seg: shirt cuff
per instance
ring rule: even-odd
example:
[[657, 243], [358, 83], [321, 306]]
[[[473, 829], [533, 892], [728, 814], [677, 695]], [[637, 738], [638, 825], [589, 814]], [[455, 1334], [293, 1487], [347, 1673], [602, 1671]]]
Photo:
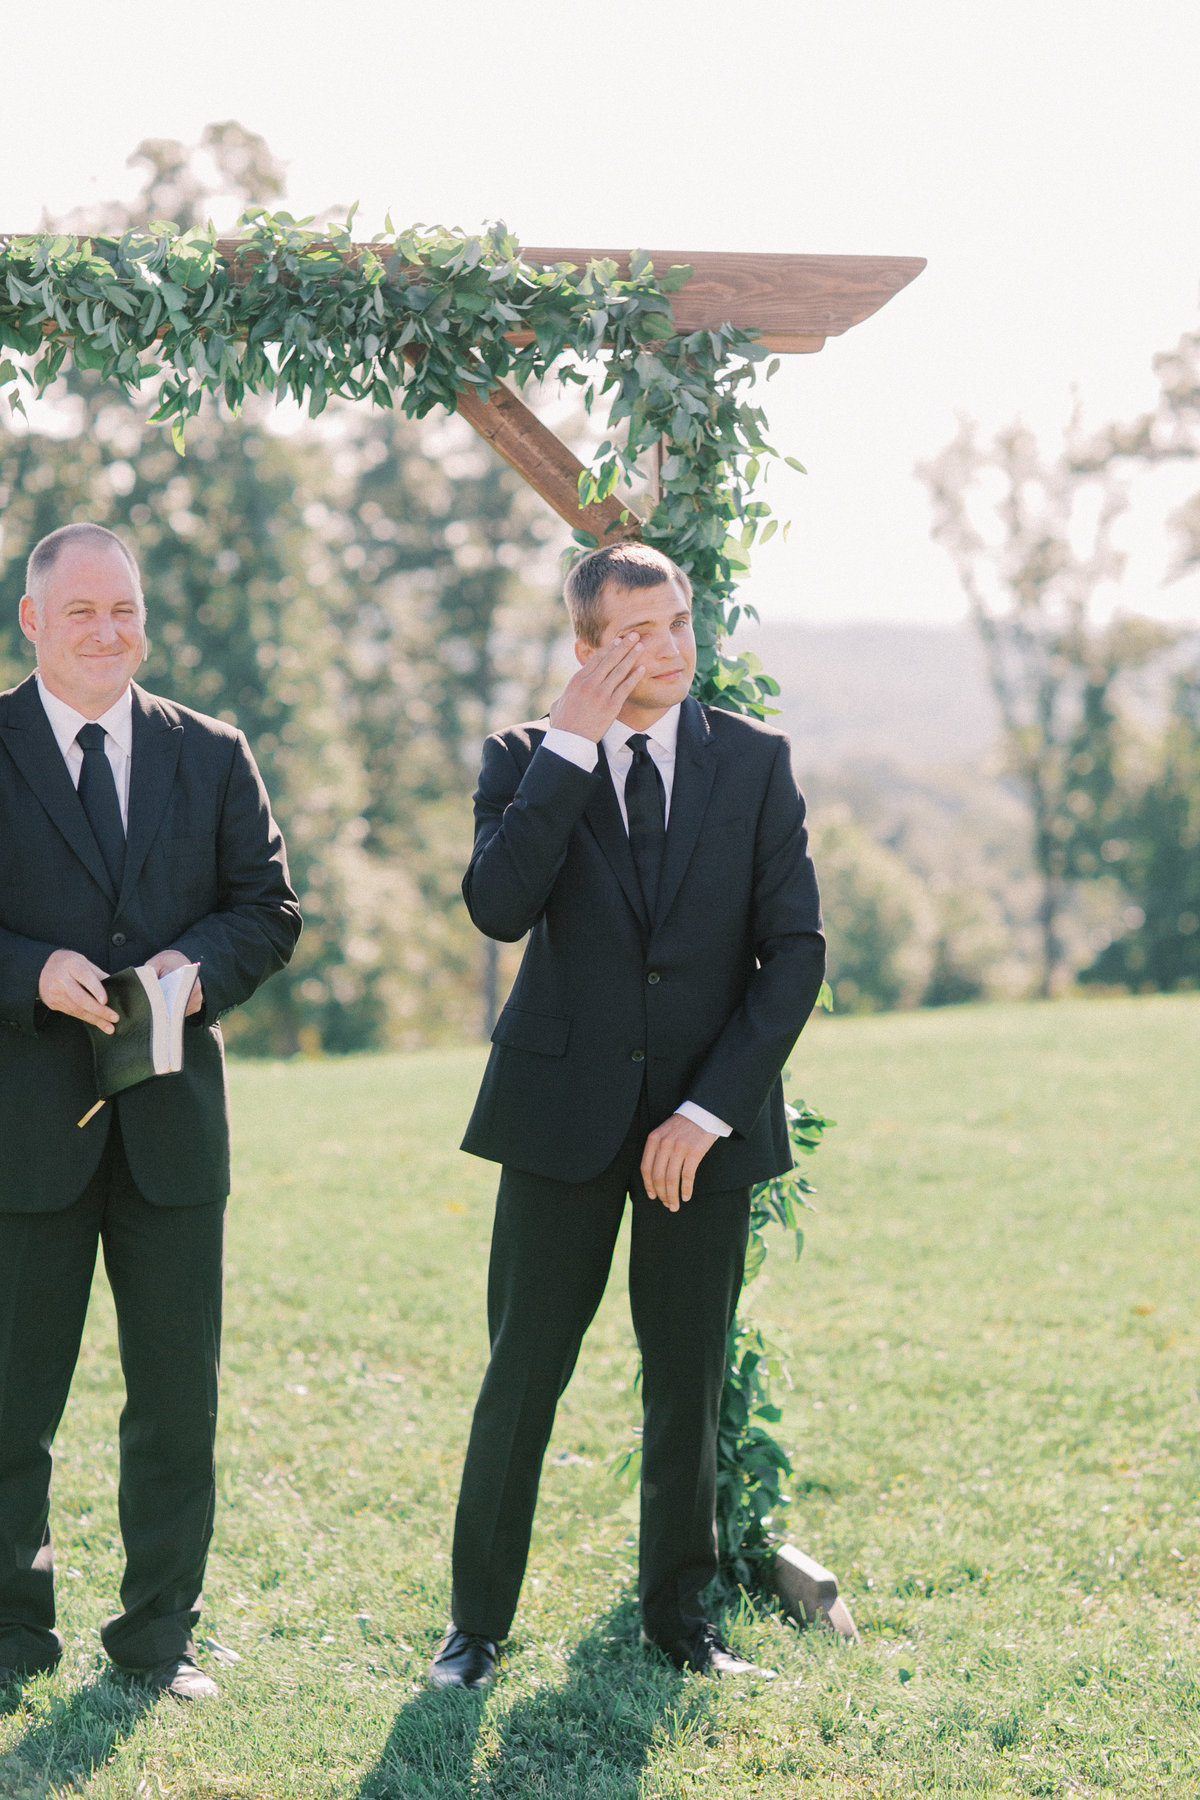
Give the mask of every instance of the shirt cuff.
[[732, 1127], [697, 1104], [686, 1100], [675, 1109], [677, 1114], [690, 1120], [720, 1138], [732, 1136]]
[[571, 763], [585, 772], [594, 772], [599, 758], [598, 744], [579, 734], [551, 726], [545, 733], [542, 743], [543, 748]]

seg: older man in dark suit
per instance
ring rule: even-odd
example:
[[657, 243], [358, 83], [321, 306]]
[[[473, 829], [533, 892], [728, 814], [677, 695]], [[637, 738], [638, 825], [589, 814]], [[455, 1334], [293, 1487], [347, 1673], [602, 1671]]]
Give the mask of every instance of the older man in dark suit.
[[[50, 1451], [77, 1358], [98, 1244], [115, 1299], [126, 1400], [120, 1423], [120, 1520], [127, 1558], [119, 1613], [103, 1624], [102, 1639], [114, 1663], [182, 1699], [206, 1698], [216, 1687], [196, 1663], [192, 1636], [212, 1526], [224, 1208], [229, 1186], [228, 1112], [219, 1018], [289, 960], [300, 926], [282, 841], [245, 739], [237, 729], [146, 693], [131, 681], [145, 654], [145, 611], [137, 562], [120, 538], [98, 526], [77, 523], [54, 532], [34, 548], [19, 620], [37, 655], [37, 674], [0, 696], [0, 1056], [0, 1682], [54, 1666], [63, 1650], [55, 1619], [49, 1513]], [[86, 1022], [110, 1032], [117, 1016], [106, 1003], [105, 973], [147, 962], [160, 974], [197, 961], [201, 970], [189, 1003], [183, 1072], [128, 1088], [79, 1129], [96, 1093]]]
[[751, 1186], [791, 1166], [779, 1073], [820, 991], [825, 958], [818, 895], [786, 739], [763, 725], [689, 699], [696, 658], [687, 576], [658, 551], [630, 544], [597, 550], [576, 564], [565, 589], [581, 666], [548, 717], [488, 739], [476, 799], [476, 837], [463, 892], [476, 925], [501, 941], [531, 934], [513, 991], [493, 1033], [493, 1049], [463, 1148], [502, 1164], [488, 1287], [491, 1358], [474, 1416], [454, 1533], [452, 1623], [430, 1670], [435, 1685], [477, 1687], [491, 1680], [524, 1575], [542, 1459], [559, 1399], [602, 1294], [627, 1195], [632, 1203], [630, 1302], [643, 1362], [644, 1419], [639, 1593], [644, 1636], [680, 1666], [718, 1675], [745, 1671], [705, 1616], [703, 1593], [715, 1571], [716, 1431], [727, 1338], [743, 1276]]

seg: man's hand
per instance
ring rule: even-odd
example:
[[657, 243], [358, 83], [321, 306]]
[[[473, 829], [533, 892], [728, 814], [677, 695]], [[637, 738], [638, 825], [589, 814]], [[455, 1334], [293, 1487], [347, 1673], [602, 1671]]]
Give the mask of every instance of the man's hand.
[[717, 1140], [717, 1135], [677, 1112], [648, 1135], [641, 1161], [641, 1175], [648, 1197], [660, 1200], [672, 1213], [692, 1197], [695, 1172], [702, 1158]]
[[108, 1005], [104, 986], [105, 972], [80, 953], [72, 950], [58, 949], [50, 955], [41, 970], [38, 985], [39, 997], [47, 1008], [97, 1026], [107, 1034], [111, 1035], [120, 1015]]
[[645, 672], [644, 661], [639, 660], [640, 643], [636, 632], [615, 638], [607, 647], [592, 652], [551, 707], [549, 714], [551, 726], [574, 733], [598, 743], [617, 718], [627, 698]]
[[[148, 960], [147, 964], [160, 978], [171, 971], [187, 965], [191, 959], [177, 949], [166, 949]], [[203, 997], [200, 979], [197, 975], [185, 1011], [185, 1016], [190, 1016], [200, 1011], [203, 1004]]]

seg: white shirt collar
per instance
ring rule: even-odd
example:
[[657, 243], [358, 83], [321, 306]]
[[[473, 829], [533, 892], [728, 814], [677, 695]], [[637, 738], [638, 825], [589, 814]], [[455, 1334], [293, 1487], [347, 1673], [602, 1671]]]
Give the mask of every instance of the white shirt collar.
[[[679, 727], [681, 703], [676, 703], [651, 726], [646, 729], [646, 736], [669, 757], [674, 758]], [[626, 750], [629, 737], [635, 734], [636, 729], [618, 720], [605, 732], [602, 741], [609, 756]]]
[[[39, 696], [64, 758], [74, 744], [79, 729], [89, 721], [82, 714], [48, 690], [39, 672], [37, 679]], [[111, 737], [128, 758], [132, 754], [132, 688], [128, 685], [123, 694], [97, 721]]]

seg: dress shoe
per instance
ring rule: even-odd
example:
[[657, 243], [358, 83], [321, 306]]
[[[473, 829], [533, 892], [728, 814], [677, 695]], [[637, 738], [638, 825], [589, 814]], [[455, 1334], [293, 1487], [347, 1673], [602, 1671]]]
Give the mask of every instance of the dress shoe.
[[678, 1669], [719, 1677], [770, 1673], [739, 1656], [726, 1644], [713, 1625], [706, 1623], [693, 1632], [668, 1642], [659, 1642], [642, 1633], [643, 1644], [660, 1650]]
[[140, 1673], [141, 1680], [155, 1692], [169, 1695], [181, 1701], [196, 1702], [216, 1697], [219, 1692], [216, 1682], [200, 1668], [190, 1655], [161, 1663]]
[[488, 1687], [495, 1677], [498, 1655], [496, 1643], [488, 1638], [449, 1627], [429, 1668], [429, 1681], [436, 1688], [459, 1687], [476, 1690]]
[[51, 1673], [58, 1667], [59, 1657], [52, 1662], [35, 1668], [13, 1666], [0, 1664], [0, 1696], [11, 1688], [20, 1688], [41, 1675]]

